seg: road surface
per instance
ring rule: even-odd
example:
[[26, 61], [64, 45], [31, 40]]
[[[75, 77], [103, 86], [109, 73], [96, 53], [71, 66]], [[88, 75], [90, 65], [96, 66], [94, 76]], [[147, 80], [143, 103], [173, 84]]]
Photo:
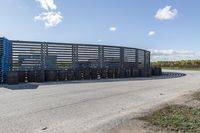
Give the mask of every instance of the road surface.
[[199, 89], [200, 87], [200, 72], [192, 71], [181, 71], [187, 75], [185, 76], [182, 74], [171, 74], [160, 77], [126, 79], [108, 80], [103, 80], [106, 82], [98, 81], [80, 81], [57, 83], [50, 83], [38, 84], [34, 83], [17, 85], [18, 86], [4, 86], [0, 87], [0, 133], [83, 133], [103, 133], [116, 126], [123, 121], [139, 116], [142, 113], [169, 101], [179, 96]]

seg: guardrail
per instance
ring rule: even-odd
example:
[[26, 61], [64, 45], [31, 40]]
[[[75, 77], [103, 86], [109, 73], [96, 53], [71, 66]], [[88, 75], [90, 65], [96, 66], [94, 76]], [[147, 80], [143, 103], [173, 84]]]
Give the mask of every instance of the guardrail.
[[117, 78], [121, 78], [140, 77], [145, 77], [150, 76], [150, 73], [145, 71], [141, 69], [136, 70], [132, 68], [132, 69], [112, 68], [104, 68], [98, 69], [92, 68], [89, 68], [85, 69], [80, 69], [72, 70], [74, 69], [62, 70], [48, 70], [42, 71], [38, 70], [20, 71], [10, 71], [8, 74], [7, 83], [9, 84], [13, 84], [31, 82], [37, 82], [56, 81], [62, 81], [81, 80], [93, 80], [98, 79]]

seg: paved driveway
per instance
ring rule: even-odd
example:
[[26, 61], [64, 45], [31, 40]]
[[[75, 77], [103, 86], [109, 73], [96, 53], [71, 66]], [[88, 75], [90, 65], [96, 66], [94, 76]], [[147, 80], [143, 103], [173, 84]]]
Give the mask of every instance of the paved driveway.
[[106, 132], [106, 130], [115, 126], [121, 122], [121, 121], [135, 117], [146, 111], [173, 99], [178, 96], [188, 93], [193, 90], [196, 90], [200, 88], [200, 72], [190, 71], [181, 71], [187, 75], [185, 76], [182, 74], [166, 74], [160, 77], [129, 79], [105, 80], [105, 82], [99, 81], [80, 81], [55, 84], [57, 83], [35, 84], [23, 84], [16, 86], [2, 86], [0, 89], [0, 133], [30, 133], [34, 132], [59, 133], [77, 133], [88, 132], [92, 133], [99, 132]]

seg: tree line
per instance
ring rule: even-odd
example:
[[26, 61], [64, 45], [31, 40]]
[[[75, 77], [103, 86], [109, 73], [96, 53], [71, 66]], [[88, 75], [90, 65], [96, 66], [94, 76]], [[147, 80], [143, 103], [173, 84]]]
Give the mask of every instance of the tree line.
[[198, 68], [200, 69], [200, 60], [182, 60], [180, 61], [164, 61], [152, 62], [152, 66], [155, 66], [169, 68], [193, 68], [197, 69], [195, 68], [199, 69]]

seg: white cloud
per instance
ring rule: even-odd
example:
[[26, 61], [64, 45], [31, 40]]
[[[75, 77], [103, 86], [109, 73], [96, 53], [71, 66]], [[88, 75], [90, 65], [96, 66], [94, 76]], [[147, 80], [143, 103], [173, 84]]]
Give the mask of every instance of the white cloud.
[[55, 5], [54, 0], [35, 0], [39, 2], [40, 2], [41, 7], [46, 10], [56, 10], [57, 8], [56, 3]]
[[185, 54], [186, 55], [195, 53], [193, 51], [183, 50], [174, 50], [170, 49], [166, 50], [150, 49], [150, 50], [153, 56], [154, 55], [172, 55]]
[[110, 27], [110, 31], [114, 32], [118, 29], [116, 27]]
[[200, 59], [200, 54], [193, 51], [185, 50], [174, 50], [170, 49], [166, 50], [150, 49], [151, 53], [151, 60], [154, 61], [170, 61], [185, 60]]
[[43, 21], [45, 25], [46, 28], [55, 27], [56, 26], [61, 22], [62, 22], [63, 17], [62, 16], [60, 12], [44, 12], [40, 14], [34, 18], [36, 22], [37, 21]]
[[39, 14], [40, 15], [34, 17], [35, 22], [36, 21], [40, 21], [44, 22], [46, 28], [54, 27], [58, 25], [58, 24], [62, 22], [63, 18], [63, 15], [62, 17], [61, 12], [57, 11], [53, 11], [51, 10], [56, 10], [57, 8], [56, 3], [55, 5], [54, 0], [36, 0], [34, 1], [40, 2], [42, 8], [46, 10], [46, 12], [43, 12]]
[[175, 18], [176, 18], [177, 14], [178, 14], [178, 10], [176, 9], [172, 9], [172, 6], [167, 6], [162, 9], [160, 8], [157, 12], [155, 16], [156, 19], [163, 20], [171, 20]]
[[151, 31], [147, 34], [150, 36], [152, 36], [156, 34], [156, 32], [155, 31]]

